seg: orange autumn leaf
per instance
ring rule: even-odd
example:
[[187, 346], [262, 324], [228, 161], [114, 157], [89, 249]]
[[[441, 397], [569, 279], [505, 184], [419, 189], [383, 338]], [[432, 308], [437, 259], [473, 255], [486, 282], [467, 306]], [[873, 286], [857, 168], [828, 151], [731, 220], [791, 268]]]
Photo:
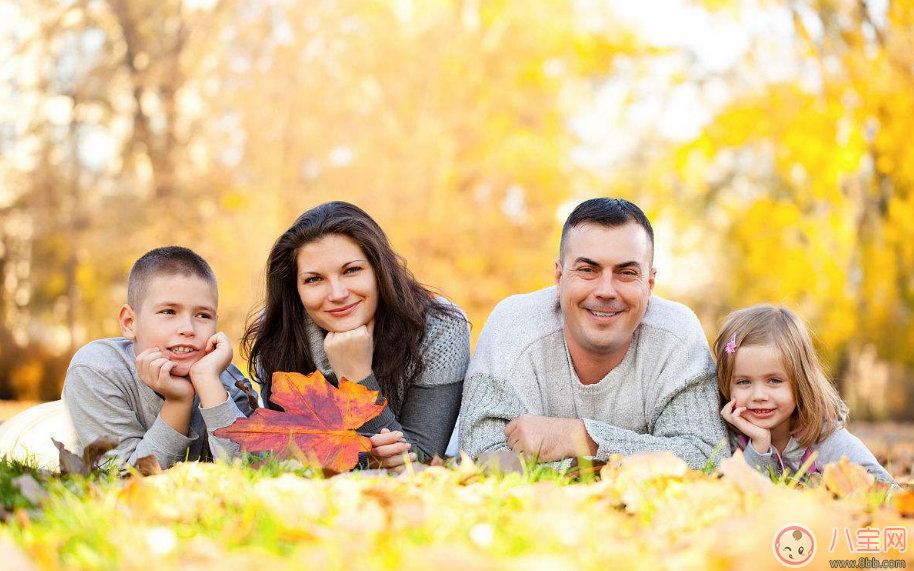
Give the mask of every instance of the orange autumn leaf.
[[910, 489], [906, 489], [895, 495], [893, 503], [897, 512], [904, 517], [914, 517], [914, 492]]
[[720, 471], [724, 479], [730, 482], [737, 488], [746, 493], [762, 495], [767, 495], [774, 489], [774, 485], [769, 478], [763, 476], [749, 465], [745, 459], [741, 450], [737, 449], [731, 457], [725, 459], [720, 462]]
[[845, 455], [837, 462], [826, 465], [823, 472], [823, 481], [827, 489], [839, 497], [845, 497], [868, 492], [876, 479], [861, 466], [851, 462]]
[[283, 408], [284, 412], [261, 408], [256, 410], [250, 417], [237, 419], [232, 425], [215, 431], [216, 436], [228, 438], [237, 443], [247, 452], [272, 451], [285, 458], [293, 450], [292, 443], [307, 456], [325, 467], [340, 472], [351, 470], [358, 463], [358, 454], [371, 448], [370, 438], [357, 434], [354, 430], [381, 413], [387, 400], [376, 404], [378, 393], [360, 385], [342, 378], [338, 389], [329, 383], [319, 370], [306, 376], [298, 373], [275, 372], [273, 376], [271, 401]]

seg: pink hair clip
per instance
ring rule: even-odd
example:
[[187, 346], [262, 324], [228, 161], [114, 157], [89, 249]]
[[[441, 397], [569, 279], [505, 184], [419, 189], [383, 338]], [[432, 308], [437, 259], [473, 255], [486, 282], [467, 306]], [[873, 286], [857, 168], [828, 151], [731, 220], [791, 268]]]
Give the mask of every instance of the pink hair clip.
[[735, 333], [727, 344], [725, 348], [726, 353], [731, 354], [735, 353], [736, 351], [736, 338]]

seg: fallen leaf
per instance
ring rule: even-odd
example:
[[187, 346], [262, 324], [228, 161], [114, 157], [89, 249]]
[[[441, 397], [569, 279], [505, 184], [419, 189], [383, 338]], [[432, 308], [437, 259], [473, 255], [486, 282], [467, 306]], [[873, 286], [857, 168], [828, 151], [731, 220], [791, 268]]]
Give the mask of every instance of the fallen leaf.
[[243, 392], [244, 392], [248, 399], [250, 406], [252, 410], [257, 410], [259, 406], [258, 398], [244, 382], [240, 380], [235, 380], [235, 386]]
[[578, 481], [583, 481], [596, 479], [601, 476], [603, 468], [608, 462], [597, 459], [587, 459], [583, 462], [581, 462], [582, 457], [576, 457], [572, 459], [566, 475], [573, 480]]
[[399, 477], [404, 478], [408, 478], [417, 474], [419, 474], [428, 470], [437, 470], [444, 469], [446, 461], [436, 454], [435, 454], [429, 463], [419, 463], [421, 462], [410, 463], [409, 468], [400, 473]]
[[154, 455], [149, 455], [138, 459], [135, 464], [138, 472], [143, 476], [157, 475], [162, 473], [161, 467]]
[[825, 465], [823, 472], [823, 480], [827, 489], [839, 497], [844, 497], [867, 492], [873, 485], [875, 477], [867, 472], [862, 466], [852, 463], [845, 455], [838, 462]]
[[[390, 472], [386, 469], [381, 468], [377, 469], [363, 469], [346, 472], [337, 473], [329, 475], [327, 479], [333, 478], [334, 479], [359, 478], [382, 477], [386, 477], [390, 476]], [[400, 477], [406, 476], [406, 472], [403, 472]]]
[[456, 480], [459, 485], [468, 485], [478, 480], [481, 475], [479, 468], [470, 456], [461, 450], [460, 455], [460, 461], [454, 471], [456, 475]]
[[904, 517], [914, 517], [914, 490], [909, 489], [905, 489], [894, 496], [894, 501], [893, 499], [894, 506], [897, 512]]
[[61, 474], [80, 474], [84, 475], [88, 474], [87, 467], [83, 459], [66, 449], [65, 445], [52, 438], [52, 441], [59, 451], [59, 465]]
[[83, 455], [83, 461], [89, 470], [97, 469], [105, 453], [114, 448], [120, 443], [120, 440], [110, 436], [103, 436], [98, 438], [84, 448]]
[[47, 495], [47, 491], [41, 487], [35, 478], [29, 474], [23, 474], [18, 477], [11, 480], [11, 483], [18, 488], [21, 494], [36, 507]]
[[22, 550], [15, 544], [11, 538], [4, 536], [0, 538], [0, 558], [3, 562], [3, 569], [6, 571], [36, 571], [38, 568]]
[[680, 458], [668, 451], [641, 453], [622, 458], [621, 463], [622, 470], [628, 477], [638, 479], [647, 479], [661, 477], [669, 477], [678, 478], [684, 476], [688, 471], [688, 465]]
[[523, 473], [524, 469], [519, 454], [510, 450], [496, 450], [498, 451], [485, 452], [479, 455], [476, 460], [476, 464], [481, 469], [484, 474], [489, 475], [501, 473]]
[[742, 491], [761, 495], [765, 495], [771, 492], [774, 486], [770, 479], [766, 478], [753, 468], [751, 468], [745, 459], [741, 450], [736, 450], [732, 456], [721, 461], [719, 467], [719, 469], [724, 479], [729, 481]]
[[358, 463], [358, 453], [372, 449], [369, 437], [358, 435], [355, 430], [382, 412], [387, 401], [377, 404], [378, 392], [369, 390], [362, 385], [341, 378], [338, 389], [329, 383], [318, 370], [307, 376], [296, 373], [277, 372], [273, 375], [271, 401], [283, 408], [285, 412], [262, 408], [257, 409], [250, 417], [237, 419], [232, 425], [215, 431], [216, 436], [229, 438], [240, 445], [243, 451], [252, 452], [272, 451], [284, 458], [293, 453], [290, 444], [297, 446], [308, 458], [324, 467], [340, 472], [348, 471]]

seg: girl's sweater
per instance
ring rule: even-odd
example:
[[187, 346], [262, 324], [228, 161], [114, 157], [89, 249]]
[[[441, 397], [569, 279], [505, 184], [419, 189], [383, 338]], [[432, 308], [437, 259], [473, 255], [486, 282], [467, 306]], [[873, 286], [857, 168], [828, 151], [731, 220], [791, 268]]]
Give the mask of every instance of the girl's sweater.
[[767, 453], [761, 454], [756, 451], [746, 436], [730, 431], [731, 451], [741, 449], [746, 460], [751, 466], [766, 474], [771, 471], [778, 476], [787, 470], [794, 474], [811, 455], [812, 451], [817, 451], [818, 455], [807, 472], [812, 473], [821, 472], [821, 468], [827, 464], [839, 461], [845, 455], [851, 462], [861, 465], [878, 480], [894, 483], [893, 478], [879, 463], [871, 452], [861, 441], [842, 426], [822, 441], [808, 448], [801, 446], [795, 437], [791, 437], [783, 453], [779, 454], [774, 445], [770, 446]]

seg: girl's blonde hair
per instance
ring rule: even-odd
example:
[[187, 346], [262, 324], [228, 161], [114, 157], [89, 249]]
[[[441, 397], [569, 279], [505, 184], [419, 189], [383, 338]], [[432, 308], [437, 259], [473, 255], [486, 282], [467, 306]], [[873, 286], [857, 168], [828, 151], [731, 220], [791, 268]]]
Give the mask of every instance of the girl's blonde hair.
[[[807, 327], [795, 313], [786, 307], [761, 304], [733, 312], [726, 319], [714, 344], [719, 389], [727, 403], [730, 399], [730, 385], [736, 354], [742, 346], [771, 344], [779, 349], [783, 365], [789, 378], [797, 407], [790, 420], [790, 430], [804, 448], [825, 439], [846, 420], [847, 408], [828, 378], [815, 350]], [[727, 352], [727, 346], [731, 341], [735, 341], [735, 351]]]

